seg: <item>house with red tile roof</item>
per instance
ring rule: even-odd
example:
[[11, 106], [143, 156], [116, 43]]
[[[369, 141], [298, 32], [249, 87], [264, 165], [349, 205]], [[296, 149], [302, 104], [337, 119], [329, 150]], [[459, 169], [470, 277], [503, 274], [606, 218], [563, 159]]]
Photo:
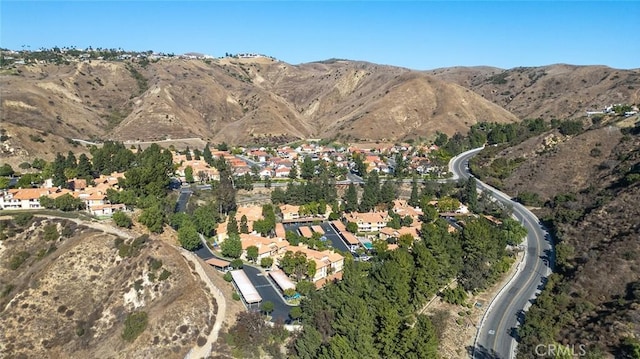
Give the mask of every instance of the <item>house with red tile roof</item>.
[[0, 192], [0, 209], [6, 210], [23, 209], [37, 209], [42, 208], [39, 201], [41, 196], [45, 196], [54, 198], [64, 194], [72, 193], [69, 189], [50, 188], [27, 188], [23, 189], [11, 189]]
[[301, 252], [306, 256], [308, 260], [313, 260], [316, 264], [316, 273], [312, 280], [314, 283], [325, 278], [331, 274], [342, 271], [344, 264], [344, 257], [341, 255], [330, 250], [319, 251], [311, 249], [301, 243], [300, 245], [288, 247], [287, 250], [296, 253]]
[[378, 232], [387, 225], [390, 219], [387, 212], [369, 212], [361, 213], [357, 212], [347, 213], [344, 214], [344, 219], [348, 222], [355, 222], [358, 226], [358, 232]]
[[276, 258], [284, 254], [290, 245], [287, 240], [280, 238], [268, 238], [253, 234], [240, 234], [243, 252], [240, 258], [246, 259], [246, 252], [247, 248], [254, 246], [258, 248], [258, 256], [257, 260], [259, 261], [263, 258], [271, 257]]

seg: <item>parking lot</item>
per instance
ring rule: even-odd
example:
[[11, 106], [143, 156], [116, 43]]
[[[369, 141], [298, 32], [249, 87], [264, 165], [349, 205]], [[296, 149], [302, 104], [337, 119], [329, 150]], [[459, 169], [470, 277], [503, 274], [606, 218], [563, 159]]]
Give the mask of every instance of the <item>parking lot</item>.
[[[243, 270], [262, 298], [263, 302], [270, 301], [274, 303], [274, 310], [271, 314], [273, 321], [280, 319], [286, 322], [289, 318], [289, 312], [291, 307], [287, 305], [278, 291], [267, 277], [267, 273], [261, 271], [260, 269], [248, 266], [244, 266]], [[216, 258], [223, 259], [214, 255], [207, 247], [203, 245], [198, 249], [194, 253], [204, 260], [212, 258]]]
[[[341, 237], [333, 227], [330, 222], [325, 222], [320, 224], [321, 228], [325, 231], [324, 235], [330, 243], [332, 247], [343, 252], [350, 253], [349, 248]], [[299, 227], [304, 226], [310, 226], [310, 224], [285, 224], [285, 230], [297, 231]]]

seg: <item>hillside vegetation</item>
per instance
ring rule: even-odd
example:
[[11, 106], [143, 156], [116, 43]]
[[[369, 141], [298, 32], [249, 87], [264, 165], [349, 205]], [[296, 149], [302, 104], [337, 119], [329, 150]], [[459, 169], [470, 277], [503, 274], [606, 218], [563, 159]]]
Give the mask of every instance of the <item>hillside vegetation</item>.
[[0, 303], [2, 310], [0, 325], [0, 356], [10, 358], [55, 357], [65, 358], [116, 357], [122, 358], [143, 357], [181, 358], [192, 348], [204, 344], [215, 319], [216, 302], [208, 292], [200, 288], [200, 282], [177, 251], [162, 241], [144, 236], [133, 239], [125, 239], [77, 224], [71, 220], [45, 219], [22, 213], [13, 218], [4, 216], [0, 223]]
[[626, 70], [612, 68], [604, 66], [579, 66], [563, 64], [556, 64], [542, 67], [519, 67], [507, 70], [489, 67], [456, 67], [433, 70], [426, 72], [440, 79], [461, 85], [472, 90], [487, 99], [504, 108], [520, 118], [562, 119], [585, 115], [585, 111], [601, 110], [607, 106], [619, 103], [640, 103], [640, 69]]
[[296, 66], [273, 60], [221, 59], [190, 60], [177, 58], [151, 62], [99, 61], [18, 66], [15, 71], [0, 74], [1, 119], [15, 153], [26, 151], [22, 155], [51, 153], [52, 148], [66, 152], [73, 144], [70, 139], [158, 140], [168, 138], [199, 137], [210, 141], [237, 144], [267, 142], [274, 143], [303, 138], [381, 139], [394, 140], [434, 135], [436, 130], [451, 135], [458, 131], [463, 132], [478, 121], [511, 122], [518, 120], [515, 116], [469, 90], [416, 71], [361, 62], [340, 61], [304, 64]]
[[[493, 148], [472, 164], [475, 173], [487, 181], [499, 186], [525, 204], [538, 207], [536, 213], [551, 228], [556, 240], [556, 273], [549, 278], [547, 286], [532, 308], [526, 313], [524, 325], [520, 330], [522, 340], [519, 349], [519, 358], [534, 358], [535, 346], [540, 343], [559, 343], [565, 345], [586, 345], [595, 357], [637, 358], [640, 347], [640, 244], [640, 178], [640, 122], [636, 122], [634, 127], [619, 126], [624, 123], [614, 119], [610, 124], [598, 125], [584, 123], [577, 133], [567, 134], [561, 126], [509, 148]], [[496, 163], [518, 163], [503, 176], [496, 176], [492, 169]]]

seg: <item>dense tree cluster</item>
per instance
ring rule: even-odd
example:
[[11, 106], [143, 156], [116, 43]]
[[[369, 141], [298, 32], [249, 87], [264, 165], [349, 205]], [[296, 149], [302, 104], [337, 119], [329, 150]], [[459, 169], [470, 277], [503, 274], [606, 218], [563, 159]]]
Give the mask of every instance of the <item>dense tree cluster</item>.
[[446, 248], [446, 242], [455, 242], [446, 230], [434, 231], [429, 243], [422, 241], [416, 243], [411, 251], [405, 247], [392, 252], [380, 253], [379, 260], [371, 263], [347, 260], [342, 281], [319, 292], [311, 292], [309, 298], [302, 302], [302, 313], [303, 331], [294, 343], [294, 354], [300, 358], [348, 358], [355, 357], [378, 358], [437, 358], [437, 333], [429, 317], [413, 315], [456, 271], [440, 268], [451, 263], [436, 260], [430, 247], [435, 246], [444, 251], [452, 250], [448, 257], [459, 258], [459, 248]]
[[319, 203], [320, 201], [324, 201], [324, 203], [332, 203], [337, 197], [336, 187], [334, 181], [330, 180], [328, 176], [323, 176], [319, 177], [315, 177], [309, 181], [298, 184], [293, 182], [288, 183], [286, 188], [284, 190], [280, 188], [274, 188], [271, 195], [272, 203], [277, 204], [285, 204], [302, 205], [314, 202]]

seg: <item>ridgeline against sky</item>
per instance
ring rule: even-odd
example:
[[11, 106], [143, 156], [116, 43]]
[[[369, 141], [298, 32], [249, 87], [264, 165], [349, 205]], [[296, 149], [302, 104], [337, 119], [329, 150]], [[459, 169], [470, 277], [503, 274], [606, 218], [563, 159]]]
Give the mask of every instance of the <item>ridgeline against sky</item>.
[[507, 68], [565, 63], [580, 65], [606, 65], [617, 69], [639, 68], [640, 42], [635, 38], [640, 31], [640, 2], [621, 2], [337, 2], [225, 2], [221, 1], [167, 2], [28, 2], [8, 1], [1, 4], [0, 46], [14, 50], [48, 48], [59, 46], [118, 48], [139, 51], [153, 50], [168, 53], [198, 52], [218, 57], [228, 53], [256, 52], [272, 56], [292, 64], [335, 58], [353, 59], [423, 70], [443, 67], [486, 65]]

